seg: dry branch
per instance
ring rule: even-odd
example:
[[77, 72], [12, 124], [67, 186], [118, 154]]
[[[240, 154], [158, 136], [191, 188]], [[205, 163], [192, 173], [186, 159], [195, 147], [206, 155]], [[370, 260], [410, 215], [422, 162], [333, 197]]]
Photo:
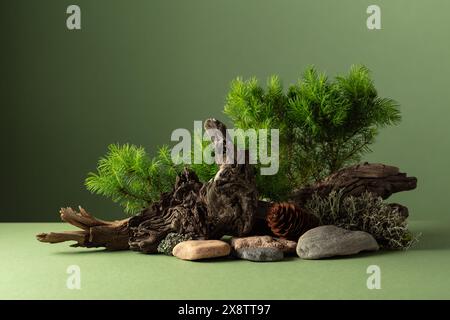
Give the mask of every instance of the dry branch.
[[77, 241], [71, 246], [78, 247], [85, 247], [89, 248], [96, 247], [104, 247], [109, 250], [124, 250], [129, 248], [128, 241], [129, 237], [128, 222], [129, 219], [114, 221], [105, 221], [97, 219], [85, 211], [83, 208], [79, 207], [79, 213], [71, 208], [61, 208], [60, 215], [62, 220], [82, 229], [82, 231], [72, 231], [58, 232], [42, 233], [37, 235], [37, 239], [42, 242], [52, 243], [56, 243], [68, 241]]
[[417, 183], [416, 177], [408, 177], [405, 173], [401, 173], [397, 167], [376, 163], [365, 163], [344, 168], [338, 171], [321, 181], [316, 183], [311, 186], [300, 189], [294, 192], [291, 199], [300, 204], [304, 203], [311, 198], [315, 192], [320, 196], [325, 196], [334, 190], [339, 190], [343, 189], [343, 196], [357, 196], [362, 194], [367, 191], [386, 199], [394, 193], [416, 189]]

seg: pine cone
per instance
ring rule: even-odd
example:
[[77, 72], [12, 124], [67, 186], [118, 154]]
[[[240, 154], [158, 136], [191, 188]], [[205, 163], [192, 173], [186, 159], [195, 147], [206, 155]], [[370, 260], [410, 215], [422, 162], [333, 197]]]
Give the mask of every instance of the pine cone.
[[275, 235], [281, 238], [297, 241], [302, 234], [309, 230], [318, 226], [319, 224], [319, 219], [305, 209], [300, 207], [293, 203], [285, 202], [281, 203], [275, 203], [269, 210], [266, 218], [270, 228]]

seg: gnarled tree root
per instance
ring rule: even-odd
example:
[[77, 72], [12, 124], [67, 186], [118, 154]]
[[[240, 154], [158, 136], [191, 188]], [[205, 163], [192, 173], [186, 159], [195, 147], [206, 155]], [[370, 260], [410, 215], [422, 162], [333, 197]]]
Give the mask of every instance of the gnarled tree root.
[[61, 219], [81, 229], [77, 231], [70, 231], [43, 233], [36, 235], [38, 241], [50, 243], [58, 243], [68, 241], [77, 241], [72, 247], [84, 247], [88, 248], [99, 247], [104, 247], [108, 250], [125, 250], [129, 249], [129, 236], [128, 219], [113, 221], [105, 221], [97, 219], [85, 211], [83, 208], [79, 207], [79, 213], [71, 208], [61, 208], [60, 213]]
[[332, 174], [323, 180], [316, 183], [308, 187], [302, 188], [294, 192], [290, 199], [298, 203], [302, 204], [311, 199], [312, 195], [316, 193], [321, 196], [325, 196], [335, 190], [342, 190], [345, 196], [358, 196], [366, 192], [370, 192], [385, 199], [389, 197], [394, 193], [416, 189], [417, 183], [417, 178], [413, 177], [409, 177], [404, 173], [400, 172], [397, 167], [376, 163], [369, 163], [364, 163], [344, 168]]

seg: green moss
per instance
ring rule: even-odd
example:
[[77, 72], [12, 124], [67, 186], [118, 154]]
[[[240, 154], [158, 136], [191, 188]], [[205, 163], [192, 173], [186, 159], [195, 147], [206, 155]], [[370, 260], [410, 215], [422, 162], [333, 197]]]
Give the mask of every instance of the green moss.
[[327, 197], [321, 197], [316, 194], [304, 206], [318, 217], [323, 225], [335, 225], [347, 229], [364, 231], [373, 235], [381, 247], [391, 249], [409, 249], [418, 239], [418, 235], [412, 234], [408, 229], [406, 219], [398, 212], [398, 208], [391, 206], [383, 201], [383, 199], [367, 192], [357, 197], [352, 196], [344, 197], [342, 191], [332, 191]]
[[167, 255], [172, 256], [172, 251], [175, 246], [179, 243], [185, 241], [192, 240], [193, 238], [188, 234], [169, 233], [164, 240], [162, 240], [158, 246], [157, 251], [160, 253], [166, 254]]

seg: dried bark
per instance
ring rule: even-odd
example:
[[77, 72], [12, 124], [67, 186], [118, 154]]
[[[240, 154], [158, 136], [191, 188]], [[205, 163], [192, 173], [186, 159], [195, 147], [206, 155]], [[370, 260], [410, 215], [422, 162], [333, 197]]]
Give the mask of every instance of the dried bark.
[[[150, 253], [157, 252], [158, 244], [170, 233], [193, 234], [196, 239], [218, 239], [225, 235], [241, 236], [247, 234], [252, 230], [257, 204], [257, 196], [254, 169], [249, 163], [241, 164], [231, 162], [226, 147], [227, 142], [232, 145], [227, 139], [226, 128], [224, 124], [214, 119], [208, 119], [205, 123], [205, 129], [208, 130], [216, 151], [216, 162], [220, 165], [220, 169], [212, 180], [203, 185], [199, 181], [195, 173], [188, 170], [184, 171], [178, 178], [172, 193], [162, 195], [161, 200], [130, 220], [129, 224], [131, 233], [130, 240], [130, 249]], [[235, 154], [241, 152], [234, 147]]]
[[85, 247], [89, 248], [96, 247], [104, 247], [109, 250], [123, 250], [129, 248], [128, 241], [129, 238], [128, 219], [113, 221], [105, 221], [97, 219], [85, 211], [83, 208], [79, 207], [79, 213], [71, 208], [61, 208], [60, 215], [62, 220], [82, 229], [78, 231], [54, 232], [37, 234], [37, 239], [42, 242], [55, 243], [70, 241], [77, 241], [72, 247]]
[[161, 200], [130, 219], [129, 223], [130, 235], [129, 245], [132, 250], [140, 251], [146, 253], [155, 253], [159, 244], [169, 233], [192, 234], [198, 239], [208, 237], [208, 225], [206, 210], [206, 206], [201, 200], [199, 196], [200, 191], [203, 185], [199, 182], [198, 178], [194, 172], [185, 169], [178, 177], [173, 191], [162, 195]]
[[406, 173], [401, 173], [397, 167], [375, 163], [365, 163], [344, 168], [338, 171], [321, 181], [316, 183], [311, 186], [300, 189], [294, 192], [291, 199], [299, 204], [304, 203], [311, 198], [314, 193], [324, 197], [334, 190], [338, 190], [343, 189], [344, 196], [357, 196], [367, 191], [386, 199], [392, 195], [393, 193], [415, 189], [417, 185], [417, 179], [414, 177], [407, 177]]
[[[256, 185], [255, 172], [253, 165], [249, 164], [247, 152], [239, 149], [234, 145], [227, 134], [225, 125], [216, 119], [208, 119], [205, 123], [205, 127], [215, 147], [216, 161], [220, 166], [219, 170], [213, 179], [206, 183], [201, 190], [200, 195], [203, 202], [207, 206], [208, 222], [208, 234], [210, 238], [219, 238], [224, 235], [242, 236], [250, 233], [253, 227], [257, 213], [258, 201], [258, 197]], [[232, 149], [228, 151], [227, 146]], [[242, 164], [240, 160], [244, 160]]]
[[[214, 119], [210, 119], [205, 122], [205, 129], [211, 130], [210, 136], [216, 148], [216, 160], [220, 166], [218, 173], [212, 180], [203, 185], [199, 180], [195, 173], [186, 169], [178, 176], [173, 191], [169, 193], [162, 194], [160, 200], [138, 214], [129, 219], [117, 222], [107, 222], [96, 219], [81, 209], [79, 214], [69, 208], [64, 210], [60, 217], [64, 220], [84, 230], [81, 231], [41, 234], [37, 236], [38, 241], [54, 243], [73, 240], [77, 241], [76, 246], [93, 247], [104, 246], [109, 249], [130, 249], [147, 253], [156, 253], [158, 245], [169, 233], [190, 234], [197, 239], [218, 239], [224, 235], [243, 236], [251, 232], [257, 213], [258, 198], [256, 188], [255, 175], [253, 166], [247, 163], [241, 164], [235, 162], [230, 162], [230, 156], [225, 146], [229, 142], [225, 132], [226, 128], [224, 124]], [[233, 146], [234, 154], [246, 155], [244, 153]]]
[[[155, 253], [160, 242], [170, 233], [189, 234], [198, 239], [217, 239], [225, 235], [240, 237], [247, 235], [267, 235], [272, 233], [266, 222], [266, 216], [270, 203], [258, 200], [254, 168], [246, 160], [243, 165], [235, 162], [242, 157], [249, 158], [247, 153], [232, 146], [236, 161], [230, 163], [230, 156], [226, 148], [227, 142], [232, 145], [228, 139], [225, 125], [214, 119], [210, 119], [205, 122], [205, 129], [209, 130], [212, 141], [216, 148], [216, 161], [221, 167], [212, 181], [202, 184], [194, 172], [185, 169], [178, 177], [173, 192], [162, 194], [159, 201], [131, 218], [112, 222], [96, 219], [81, 208], [79, 213], [69, 208], [61, 209], [61, 219], [83, 230], [79, 231], [42, 233], [36, 236], [39, 241], [53, 243], [68, 241], [77, 241], [73, 246], [89, 247], [104, 247], [110, 250], [130, 249], [147, 253]], [[385, 199], [395, 192], [415, 189], [418, 180], [400, 172], [398, 168], [386, 165], [365, 163], [342, 169], [314, 185], [298, 190], [290, 198], [301, 207], [315, 192], [324, 197], [334, 190], [344, 189], [344, 196], [358, 196], [367, 190]], [[408, 214], [408, 208], [393, 203], [406, 218]]]

